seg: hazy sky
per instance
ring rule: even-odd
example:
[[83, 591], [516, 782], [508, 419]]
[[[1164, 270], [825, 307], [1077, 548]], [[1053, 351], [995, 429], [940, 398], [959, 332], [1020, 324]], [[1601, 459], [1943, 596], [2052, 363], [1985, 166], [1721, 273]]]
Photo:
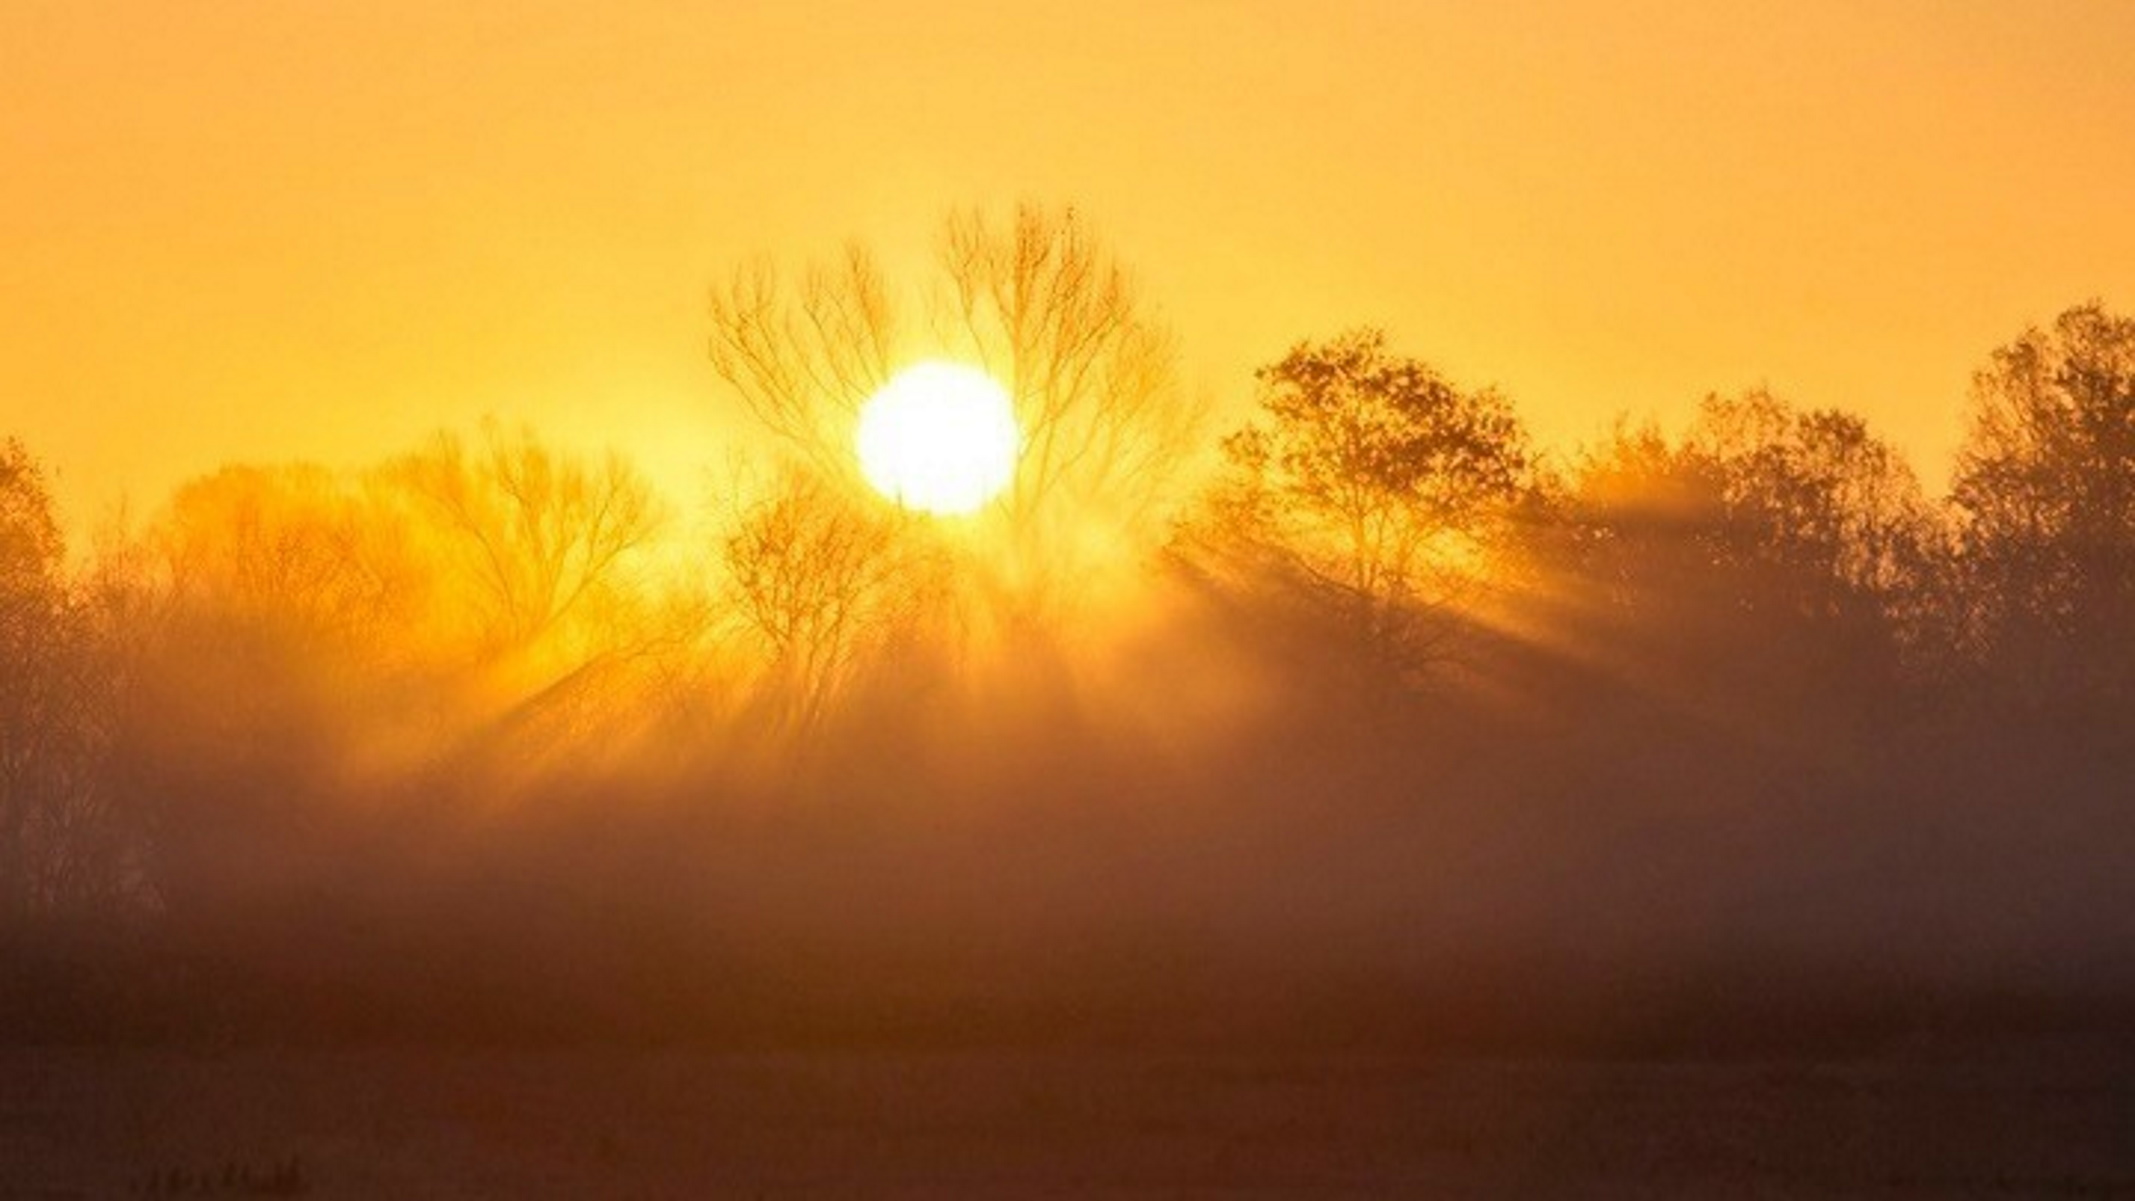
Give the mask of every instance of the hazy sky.
[[1195, 380], [1233, 405], [1248, 394], [1248, 370], [1298, 339], [1370, 322], [1465, 382], [1502, 384], [1550, 439], [1589, 436], [1620, 408], [1677, 417], [1703, 392], [1766, 383], [1800, 401], [1862, 410], [1939, 478], [1956, 439], [1969, 371], [2020, 328], [2090, 296], [2135, 305], [2135, 4], [2124, 0], [1705, 3], [1587, 0], [1542, 4], [1153, 0], [1056, 5], [944, 0], [891, 3], [538, 3], [0, 0], [0, 421], [58, 469], [76, 522], [125, 491], [151, 503], [175, 480], [235, 458], [357, 462], [490, 411], [633, 450], [668, 478], [723, 453], [721, 399], [702, 356], [702, 294], [725, 264], [760, 253], [797, 258], [859, 235], [896, 254], [922, 249], [949, 205], [1072, 200], [1096, 220], [1180, 329]]

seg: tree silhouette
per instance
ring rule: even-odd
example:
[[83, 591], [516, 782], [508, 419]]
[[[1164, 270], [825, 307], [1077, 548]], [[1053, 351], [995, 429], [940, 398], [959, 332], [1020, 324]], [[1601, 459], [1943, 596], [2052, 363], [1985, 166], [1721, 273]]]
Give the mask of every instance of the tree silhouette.
[[2004, 683], [2032, 702], [2073, 693], [2125, 697], [2135, 690], [2135, 322], [2092, 302], [2063, 312], [2048, 329], [2033, 328], [1999, 350], [1973, 380], [1972, 423], [1954, 475], [1953, 502], [1960, 521], [1962, 571], [1974, 606], [1972, 631]]
[[790, 293], [776, 268], [763, 260], [744, 265], [710, 295], [710, 362], [758, 423], [818, 472], [833, 480], [853, 474], [851, 438], [859, 406], [895, 372], [901, 350], [899, 307], [869, 250], [851, 243], [835, 265], [813, 264], [804, 272], [797, 293]]
[[373, 478], [407, 515], [409, 535], [427, 570], [434, 595], [429, 621], [457, 652], [452, 658], [480, 735], [462, 749], [489, 754], [497, 770], [520, 774], [540, 757], [571, 748], [590, 755], [589, 740], [639, 727], [644, 716], [627, 711], [655, 691], [694, 622], [649, 576], [648, 561], [667, 522], [667, 509], [643, 475], [614, 451], [596, 458], [547, 444], [530, 429], [488, 420], [472, 440], [442, 431], [423, 450], [390, 463]]
[[197, 895], [203, 867], [194, 854], [224, 832], [317, 813], [338, 780], [349, 750], [373, 731], [365, 722], [390, 670], [408, 661], [429, 589], [406, 545], [406, 530], [349, 475], [312, 464], [229, 467], [182, 485], [144, 533], [128, 575], [111, 594], [127, 622], [151, 622], [130, 654], [135, 663], [121, 719], [121, 767], [130, 802], [152, 829], [156, 884], [175, 905]]
[[440, 432], [427, 449], [393, 464], [385, 475], [409, 495], [442, 558], [447, 591], [476, 614], [476, 641], [486, 655], [509, 656], [579, 633], [627, 598], [635, 581], [626, 578], [634, 557], [649, 546], [665, 517], [657, 498], [643, 477], [615, 453], [593, 463], [545, 444], [526, 429], [512, 430], [489, 420], [472, 446], [457, 435]]
[[1575, 610], [1583, 646], [1648, 685], [1712, 713], [1732, 712], [1769, 731], [1800, 716], [1852, 714], [1855, 704], [1883, 704], [1913, 671], [1941, 662], [1945, 631], [1941, 524], [1907, 466], [1856, 417], [1829, 410], [1801, 410], [1760, 389], [1732, 398], [1709, 396], [1683, 439], [1621, 425], [1573, 471], [1565, 504], [1570, 544], [1555, 547], [1553, 567], [1578, 577], [1560, 590], [1585, 602]]
[[319, 466], [301, 464], [275, 467], [230, 466], [179, 488], [153, 533], [175, 601], [193, 618], [240, 626], [281, 644], [304, 643], [359, 654], [393, 654], [426, 591], [405, 548], [406, 531], [347, 477]]
[[1909, 466], [1857, 416], [1828, 409], [1801, 411], [1761, 389], [1733, 398], [1707, 397], [1686, 447], [1718, 481], [1725, 520], [1714, 550], [1741, 565], [1760, 564], [1768, 568], [1764, 604], [1789, 605], [1805, 616], [1848, 627], [1872, 640], [1888, 635], [1917, 641], [1926, 638], [1941, 535], [1935, 515]]
[[1366, 652], [1384, 664], [1408, 671], [1430, 660], [1453, 625], [1448, 609], [1487, 577], [1531, 488], [1531, 458], [1524, 431], [1506, 400], [1493, 390], [1462, 391], [1425, 363], [1389, 353], [1383, 332], [1363, 328], [1319, 344], [1299, 343], [1279, 362], [1260, 369], [1259, 417], [1222, 441], [1225, 469], [1204, 519], [1191, 526], [1195, 546], [1299, 591], [1347, 626]]
[[850, 246], [837, 264], [810, 269], [790, 293], [772, 267], [759, 263], [738, 270], [710, 299], [710, 361], [758, 422], [827, 481], [853, 477], [851, 442], [857, 409], [900, 365], [930, 356], [971, 360], [1000, 380], [1011, 396], [1024, 443], [1014, 482], [992, 517], [1006, 534], [1001, 576], [1019, 603], [1040, 611], [1073, 591], [1096, 565], [1161, 536], [1155, 512], [1195, 434], [1197, 410], [1179, 383], [1172, 337], [1139, 296], [1128, 274], [1072, 209], [1056, 213], [1026, 204], [1004, 225], [970, 211], [946, 219], [932, 274], [910, 292], [894, 291], [866, 249]]
[[41, 467], [17, 439], [0, 440], [0, 635], [20, 640], [56, 601], [61, 589], [65, 546], [52, 510], [49, 489]]
[[955, 317], [951, 352], [970, 356], [1009, 387], [1025, 442], [1008, 502], [1024, 575], [1035, 576], [1041, 594], [1090, 567], [1072, 548], [1111, 538], [1153, 536], [1152, 514], [1198, 427], [1198, 414], [1179, 385], [1173, 338], [1142, 302], [1126, 272], [1071, 209], [1056, 215], [1026, 204], [1003, 226], [974, 210], [952, 215], [945, 226], [942, 255]]
[[911, 629], [928, 610], [930, 573], [922, 541], [903, 529], [896, 515], [875, 506], [861, 506], [802, 469], [785, 471], [768, 492], [741, 505], [722, 547], [730, 603], [768, 659], [768, 700], [776, 721], [797, 733], [807, 734], [822, 722], [831, 702], [863, 666], [867, 657]]
[[64, 676], [53, 659], [54, 642], [63, 621], [63, 548], [42, 470], [17, 440], [0, 443], [0, 915], [14, 916], [32, 908], [45, 894], [40, 863], [49, 835], [51, 805], [64, 755], [54, 741], [65, 737]]
[[110, 764], [117, 671], [106, 661], [89, 605], [68, 574], [65, 547], [42, 468], [18, 441], [0, 441], [0, 921], [38, 913], [118, 904], [136, 893], [133, 832], [126, 827], [111, 785]]

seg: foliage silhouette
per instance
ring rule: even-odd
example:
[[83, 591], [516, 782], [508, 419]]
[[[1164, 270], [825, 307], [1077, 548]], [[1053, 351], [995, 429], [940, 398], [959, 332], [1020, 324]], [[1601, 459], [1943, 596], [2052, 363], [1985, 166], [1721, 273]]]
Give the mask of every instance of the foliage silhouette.
[[1931, 679], [1947, 674], [1946, 547], [1940, 519], [1901, 460], [1851, 414], [1801, 410], [1759, 389], [1733, 398], [1707, 397], [1685, 437], [1672, 440], [1653, 428], [1620, 427], [1578, 463], [1567, 483], [1562, 523], [1542, 555], [1556, 595], [1570, 606], [1557, 620], [1630, 682], [1770, 737], [1838, 749], [1886, 719]]
[[1419, 670], [1444, 649], [1444, 639], [1458, 626], [1449, 610], [1483, 584], [1514, 532], [1516, 515], [1535, 487], [1526, 435], [1507, 401], [1494, 391], [1462, 391], [1419, 360], [1394, 356], [1380, 330], [1357, 330], [1320, 344], [1302, 343], [1260, 372], [1259, 417], [1222, 441], [1226, 469], [1199, 524], [1189, 526], [1188, 544], [1306, 597], [1354, 636], [1367, 661], [1405, 674]]
[[1959, 457], [1951, 495], [1959, 526], [1962, 574], [1972, 633], [1999, 686], [2032, 707], [2062, 699], [2127, 704], [2135, 678], [2135, 322], [2094, 302], [2064, 311], [2049, 328], [2035, 328], [1998, 350], [1974, 379], [1971, 429]]

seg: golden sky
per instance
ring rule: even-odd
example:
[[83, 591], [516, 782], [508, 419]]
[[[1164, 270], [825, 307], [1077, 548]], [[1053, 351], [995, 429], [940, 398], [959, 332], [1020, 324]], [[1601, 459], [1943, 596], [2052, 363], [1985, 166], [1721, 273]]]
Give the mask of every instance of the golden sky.
[[1248, 395], [1248, 371], [1298, 339], [1370, 322], [1464, 382], [1502, 384], [1548, 439], [1587, 437], [1619, 409], [1678, 416], [1703, 392], [1765, 383], [1800, 402], [1861, 410], [1940, 478], [1956, 440], [1968, 372], [2018, 329], [2088, 297], [2135, 305], [2135, 13], [2125, 0], [1447, 3], [1341, 0], [813, 3], [229, 0], [0, 0], [0, 422], [55, 467], [77, 524], [122, 494], [152, 504], [173, 481], [231, 459], [364, 460], [490, 412], [623, 446], [672, 481], [723, 454], [721, 401], [703, 357], [702, 294], [727, 263], [762, 253], [796, 259], [859, 235], [895, 254], [923, 249], [947, 206], [1031, 199], [1079, 204], [1120, 249], [1181, 332], [1194, 380], [1228, 404]]

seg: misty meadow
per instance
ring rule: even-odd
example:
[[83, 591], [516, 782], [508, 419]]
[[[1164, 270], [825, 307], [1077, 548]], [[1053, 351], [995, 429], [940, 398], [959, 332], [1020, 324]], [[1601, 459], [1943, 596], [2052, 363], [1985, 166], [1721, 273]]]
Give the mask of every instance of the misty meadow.
[[[1756, 391], [1708, 398], [1680, 432], [1627, 419], [1595, 446], [1538, 446], [1509, 395], [1455, 382], [1369, 328], [1299, 341], [1256, 373], [1248, 419], [1221, 429], [1178, 381], [1174, 339], [1084, 220], [1033, 208], [953, 215], [922, 278], [891, 280], [863, 250], [791, 274], [758, 263], [713, 291], [710, 360], [771, 449], [707, 464], [697, 497], [662, 496], [629, 462], [496, 420], [362, 467], [229, 465], [187, 483], [152, 511], [69, 548], [33, 451], [10, 441], [6, 459], [4, 854], [8, 1025], [28, 1037], [902, 1038], [1280, 1038], [1611, 1049], [1832, 1039], [2124, 1016], [2130, 984], [2128, 767], [2135, 619], [2135, 321], [2078, 305], [1982, 355], [1950, 493], [1934, 497], [1859, 418]], [[934, 356], [981, 364], [1012, 395], [1023, 438], [1012, 482], [974, 512], [936, 517], [871, 491], [849, 449], [854, 413], [903, 363]]]
[[0, 1201], [76, 1198], [1850, 1198], [2135, 1198], [2135, 155], [2135, 7], [2110, 0], [1429, 3], [1422, 0], [418, 4], [0, 0], [0, 1127]]

